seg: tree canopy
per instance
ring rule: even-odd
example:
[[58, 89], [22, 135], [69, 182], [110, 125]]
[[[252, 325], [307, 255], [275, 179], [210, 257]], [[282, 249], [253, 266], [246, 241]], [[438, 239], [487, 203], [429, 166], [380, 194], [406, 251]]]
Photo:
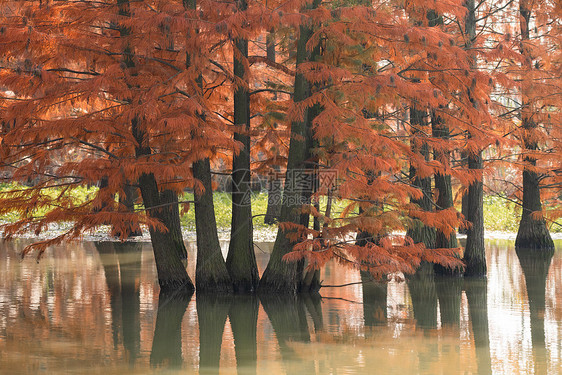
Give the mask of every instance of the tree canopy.
[[[251, 216], [251, 208], [243, 212], [242, 184], [251, 184], [250, 177], [283, 170], [285, 181], [278, 239], [263, 285], [289, 285], [272, 279], [283, 273], [296, 280], [288, 289], [298, 291], [302, 273], [319, 269], [332, 258], [380, 277], [395, 272], [414, 273], [422, 260], [449, 268], [462, 267], [462, 249], [451, 239], [459, 228], [471, 228], [478, 216], [461, 215], [460, 200], [476, 184], [500, 171], [519, 171], [509, 182], [518, 188], [504, 198], [523, 201], [522, 227], [537, 226], [532, 235], [520, 232], [521, 244], [537, 243], [537, 236], [548, 237], [548, 226], [562, 215], [560, 188], [562, 183], [560, 105], [562, 99], [560, 38], [562, 9], [558, 1], [475, 1], [384, 0], [323, 2], [319, 0], [263, 1], [242, 0], [40, 1], [3, 1], [0, 6], [0, 160], [5, 178], [25, 185], [0, 193], [0, 215], [17, 211], [19, 220], [1, 225], [7, 239], [29, 231], [39, 234], [61, 220], [73, 223], [67, 233], [30, 245], [41, 253], [49, 245], [76, 238], [102, 225], [113, 225], [113, 233], [125, 240], [140, 225], [149, 225], [155, 246], [172, 234], [178, 203], [186, 210], [195, 202], [177, 202], [184, 189], [195, 191], [197, 203], [211, 189], [211, 173], [232, 173], [234, 210], [241, 219], [233, 222], [233, 237], [245, 229], [250, 236], [239, 239], [251, 248], [251, 224], [234, 227]], [[319, 210], [319, 199], [344, 201], [346, 207], [339, 215]], [[437, 240], [422, 241], [411, 233], [420, 226], [437, 231]], [[71, 199], [71, 190], [88, 186], [97, 186], [85, 200]], [[200, 219], [198, 236], [211, 235], [212, 220]], [[356, 241], [355, 234], [363, 233], [364, 242]], [[247, 177], [234, 174], [248, 168]], [[57, 188], [58, 194], [46, 194], [49, 188]], [[275, 61], [266, 51], [274, 47]], [[292, 263], [291, 273], [281, 268]]]

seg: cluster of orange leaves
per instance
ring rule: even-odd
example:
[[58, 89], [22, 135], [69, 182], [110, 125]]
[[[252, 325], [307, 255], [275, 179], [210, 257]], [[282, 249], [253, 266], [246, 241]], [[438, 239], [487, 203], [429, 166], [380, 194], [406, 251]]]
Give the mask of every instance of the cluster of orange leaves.
[[[307, 258], [313, 269], [334, 258], [380, 274], [396, 271], [411, 272], [422, 259], [456, 266], [455, 250], [428, 250], [395, 233], [404, 231], [417, 219], [448, 234], [464, 223], [455, 209], [426, 213], [410, 202], [422, 194], [403, 173], [411, 164], [422, 178], [437, 173], [449, 174], [465, 187], [483, 175], [446, 160], [427, 161], [410, 146], [419, 142], [441, 152], [463, 149], [474, 152], [495, 144], [513, 146], [518, 141], [504, 139], [515, 124], [497, 116], [502, 110], [493, 89], [513, 90], [521, 74], [510, 74], [509, 69], [487, 69], [495, 64], [515, 67], [520, 60], [516, 41], [483, 31], [473, 45], [483, 70], [472, 69], [462, 27], [466, 11], [461, 0], [374, 1], [350, 6], [322, 3], [312, 10], [304, 6], [311, 1], [248, 1], [248, 10], [239, 12], [235, 1], [199, 0], [194, 11], [178, 0], [153, 0], [149, 1], [67, 2], [47, 1], [3, 2], [0, 11], [0, 119], [2, 123], [1, 161], [14, 181], [34, 181], [34, 187], [1, 196], [0, 215], [17, 210], [23, 219], [4, 227], [4, 235], [9, 237], [25, 231], [42, 232], [51, 222], [74, 221], [74, 227], [62, 236], [38, 245], [40, 249], [108, 223], [132, 222], [159, 226], [142, 212], [127, 212], [114, 198], [123, 194], [123, 186], [151, 172], [161, 187], [178, 191], [201, 188], [191, 173], [192, 162], [209, 156], [215, 168], [225, 168], [240, 146], [233, 139], [232, 112], [232, 90], [237, 85], [247, 85], [251, 92], [252, 148], [255, 170], [262, 173], [286, 160], [290, 122], [302, 120], [307, 106], [320, 105], [322, 110], [312, 123], [318, 147], [313, 151], [320, 165], [338, 172], [338, 185], [335, 191], [318, 190], [316, 197], [330, 195], [351, 203], [338, 219], [324, 216], [313, 208], [303, 208], [325, 224], [320, 232], [289, 223], [301, 240], [287, 259]], [[436, 109], [455, 137], [448, 141], [433, 138], [427, 124], [413, 132], [407, 120], [400, 117], [412, 102], [421, 108]], [[293, 50], [301, 26], [307, 22], [316, 26], [307, 48], [321, 47], [322, 59], [295, 67]], [[544, 97], [536, 117], [551, 125], [551, 133], [536, 133], [542, 142], [553, 140], [552, 148], [560, 153], [559, 112], [552, 112], [560, 98]], [[242, 57], [232, 44], [237, 37], [251, 39], [250, 58], [245, 59], [247, 77], [242, 80], [233, 77], [232, 56]], [[106, 178], [108, 187], [78, 205], [63, 194], [78, 186], [93, 185]], [[302, 73], [313, 87], [310, 97], [296, 104], [291, 99], [293, 73]], [[549, 84], [559, 87], [560, 49], [559, 26], [556, 40], [548, 42], [557, 57], [548, 61], [548, 74], [558, 77]], [[265, 33], [275, 29], [278, 45], [278, 62], [265, 60]], [[364, 231], [383, 238], [377, 243], [359, 247], [349, 240], [351, 234]], [[151, 155], [136, 156], [137, 143], [131, 125], [135, 120], [145, 136], [141, 143], [151, 149]], [[433, 28], [424, 21], [429, 10], [455, 21]], [[561, 179], [550, 171], [560, 167], [560, 159], [539, 164], [554, 184]], [[55, 199], [42, 193], [44, 187], [63, 186], [61, 195]], [[545, 20], [560, 14], [560, 8], [543, 3]], [[32, 211], [41, 207], [52, 207], [45, 217], [35, 218]], [[537, 97], [548, 89], [536, 84]], [[272, 100], [271, 90], [280, 92], [277, 100]], [[461, 137], [469, 131], [473, 138]]]

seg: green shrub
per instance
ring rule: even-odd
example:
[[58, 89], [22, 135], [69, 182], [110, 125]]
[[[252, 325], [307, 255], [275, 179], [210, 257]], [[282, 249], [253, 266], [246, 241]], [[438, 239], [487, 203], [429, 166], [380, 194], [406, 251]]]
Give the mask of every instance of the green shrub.
[[519, 224], [521, 212], [521, 207], [513, 202], [509, 201], [502, 197], [494, 196], [484, 196], [484, 225], [486, 230], [495, 231], [517, 232]]

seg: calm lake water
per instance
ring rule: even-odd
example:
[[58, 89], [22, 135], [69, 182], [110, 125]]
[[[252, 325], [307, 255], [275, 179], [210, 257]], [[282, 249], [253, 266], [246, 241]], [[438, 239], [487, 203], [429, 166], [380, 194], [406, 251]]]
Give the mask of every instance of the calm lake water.
[[[159, 296], [154, 261], [149, 244], [85, 243], [52, 248], [38, 264], [32, 256], [20, 261], [19, 254], [26, 241], [0, 242], [0, 373], [165, 373], [278, 374], [426, 373], [431, 374], [473, 373], [560, 373], [562, 368], [562, 241], [556, 243], [557, 251], [552, 259], [528, 261], [524, 256], [519, 259], [510, 241], [492, 240], [486, 242], [488, 254], [488, 281], [446, 280], [420, 277], [406, 282], [373, 283], [321, 290], [322, 299], [308, 298], [294, 301], [271, 296], [263, 299], [167, 295]], [[325, 285], [361, 282], [360, 273], [331, 264], [321, 275]], [[271, 244], [259, 244], [258, 261], [263, 271]], [[194, 275], [194, 255], [190, 254], [190, 275]]]

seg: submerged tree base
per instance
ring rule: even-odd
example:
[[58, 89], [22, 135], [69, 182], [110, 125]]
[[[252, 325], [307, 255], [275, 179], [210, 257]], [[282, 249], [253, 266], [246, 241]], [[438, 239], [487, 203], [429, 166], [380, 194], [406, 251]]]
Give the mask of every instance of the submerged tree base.
[[517, 235], [515, 243], [516, 249], [529, 249], [550, 251], [554, 251], [554, 243], [544, 221], [526, 220], [522, 219]]

